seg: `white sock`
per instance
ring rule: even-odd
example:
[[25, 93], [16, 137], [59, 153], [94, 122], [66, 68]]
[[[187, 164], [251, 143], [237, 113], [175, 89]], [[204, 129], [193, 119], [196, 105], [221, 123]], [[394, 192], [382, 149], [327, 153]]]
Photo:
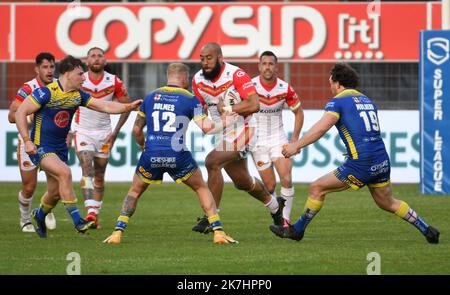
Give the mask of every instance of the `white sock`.
[[276, 190], [273, 190], [275, 191], [270, 194], [275, 198], [277, 198], [277, 195]]
[[19, 205], [19, 207], [21, 215], [21, 221], [24, 222], [30, 222], [31, 220], [31, 212], [32, 206], [31, 206], [33, 198], [33, 195], [32, 197], [28, 199], [26, 198], [22, 195], [22, 191], [20, 191], [18, 195]]
[[281, 196], [286, 200], [284, 209], [283, 210], [283, 218], [289, 221], [290, 221], [290, 215], [292, 208], [294, 195], [295, 193], [294, 187], [288, 188], [281, 187]]
[[265, 205], [269, 210], [271, 214], [272, 214], [276, 213], [279, 207], [278, 203], [276, 199], [272, 194], [271, 196], [271, 200], [266, 204]]
[[87, 214], [90, 214], [91, 212], [97, 215], [98, 215], [102, 205], [102, 201], [98, 201], [91, 199], [89, 200], [87, 200], [84, 202], [86, 210], [87, 210]]

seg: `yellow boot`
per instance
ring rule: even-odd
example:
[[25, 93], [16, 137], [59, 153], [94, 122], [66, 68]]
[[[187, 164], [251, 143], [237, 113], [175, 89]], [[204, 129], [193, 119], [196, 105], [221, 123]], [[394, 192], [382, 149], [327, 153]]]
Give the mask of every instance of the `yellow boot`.
[[238, 241], [227, 235], [224, 231], [220, 230], [216, 230], [215, 232], [214, 230], [214, 236], [213, 243], [216, 244], [226, 244], [235, 243], [239, 243]]
[[121, 240], [122, 231], [118, 230], [117, 231], [113, 231], [113, 233], [103, 241], [103, 243], [114, 244], [118, 244], [122, 241]]

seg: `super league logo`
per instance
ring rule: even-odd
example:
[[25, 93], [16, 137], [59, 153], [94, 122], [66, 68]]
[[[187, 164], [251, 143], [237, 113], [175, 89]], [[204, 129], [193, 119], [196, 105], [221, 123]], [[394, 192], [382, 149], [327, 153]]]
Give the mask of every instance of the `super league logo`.
[[438, 37], [430, 39], [429, 39], [427, 43], [427, 56], [430, 61], [439, 66], [445, 62], [449, 59], [450, 44], [449, 40], [444, 38]]

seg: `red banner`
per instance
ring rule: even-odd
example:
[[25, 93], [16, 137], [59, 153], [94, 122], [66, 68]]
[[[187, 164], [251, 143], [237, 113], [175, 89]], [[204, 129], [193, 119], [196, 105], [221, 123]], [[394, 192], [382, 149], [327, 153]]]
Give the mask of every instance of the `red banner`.
[[[96, 46], [106, 49], [109, 61], [146, 61], [155, 62], [180, 60], [197, 61], [201, 46], [207, 42], [215, 41], [221, 44], [224, 55], [228, 60], [241, 61], [255, 60], [264, 50], [273, 50], [282, 60], [297, 61], [323, 61], [346, 60], [371, 61], [418, 61], [418, 49], [419, 31], [429, 28], [440, 29], [440, 3], [384, 3], [376, 2], [352, 4], [344, 3], [272, 3], [268, 4], [240, 3], [217, 4], [211, 3], [134, 4], [119, 5], [111, 3], [74, 5], [52, 4], [15, 4], [15, 16], [14, 57], [16, 61], [31, 61], [38, 51], [51, 51], [58, 59], [68, 54], [83, 58], [89, 48]], [[4, 18], [0, 9], [0, 39], [8, 18]], [[0, 58], [5, 59], [2, 41]]]
[[9, 43], [10, 25], [11, 21], [10, 20], [10, 5], [0, 5], [0, 56], [0, 60], [10, 60]]

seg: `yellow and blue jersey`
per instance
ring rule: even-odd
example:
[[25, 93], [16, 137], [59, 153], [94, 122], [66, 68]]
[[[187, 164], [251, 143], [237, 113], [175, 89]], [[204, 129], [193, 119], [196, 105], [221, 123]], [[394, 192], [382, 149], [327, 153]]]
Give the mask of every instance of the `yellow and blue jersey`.
[[385, 146], [381, 136], [378, 118], [377, 108], [367, 96], [353, 89], [346, 89], [330, 100], [326, 105], [325, 109], [326, 113], [336, 116], [339, 119], [335, 126], [338, 130], [340, 136], [346, 147], [348, 155], [353, 160], [369, 158], [375, 154], [385, 152]]
[[379, 187], [388, 185], [390, 182], [390, 161], [381, 136], [378, 118], [377, 108], [367, 96], [353, 89], [346, 89], [328, 102], [325, 108], [326, 113], [336, 116], [339, 120], [335, 125], [346, 147], [348, 155], [348, 159], [334, 171], [335, 176], [340, 180], [354, 189], [358, 189], [366, 185], [370, 187]]
[[81, 90], [77, 90], [65, 92], [58, 80], [44, 87], [34, 90], [29, 97], [33, 103], [39, 106], [39, 110], [35, 113], [35, 118], [31, 134], [31, 138], [35, 145], [49, 147], [62, 148], [66, 147], [66, 138], [71, 126], [72, 118], [79, 106], [88, 106], [92, 98], [89, 94]]
[[145, 98], [138, 114], [146, 119], [147, 133], [144, 152], [142, 153], [135, 171], [138, 176], [146, 183], [161, 183], [163, 178], [164, 173], [168, 173], [177, 183], [187, 180], [195, 171], [198, 167], [190, 152], [185, 145], [185, 133], [191, 120], [198, 120], [205, 117], [201, 103], [197, 97], [185, 89], [168, 85], [157, 89]]
[[170, 150], [177, 151], [186, 150], [185, 143], [185, 133], [191, 120], [198, 120], [206, 117], [203, 110], [201, 103], [197, 97], [190, 92], [182, 88], [168, 85], [158, 88], [147, 96], [145, 98], [138, 114], [146, 119], [147, 129], [147, 134], [145, 146], [145, 151]]

